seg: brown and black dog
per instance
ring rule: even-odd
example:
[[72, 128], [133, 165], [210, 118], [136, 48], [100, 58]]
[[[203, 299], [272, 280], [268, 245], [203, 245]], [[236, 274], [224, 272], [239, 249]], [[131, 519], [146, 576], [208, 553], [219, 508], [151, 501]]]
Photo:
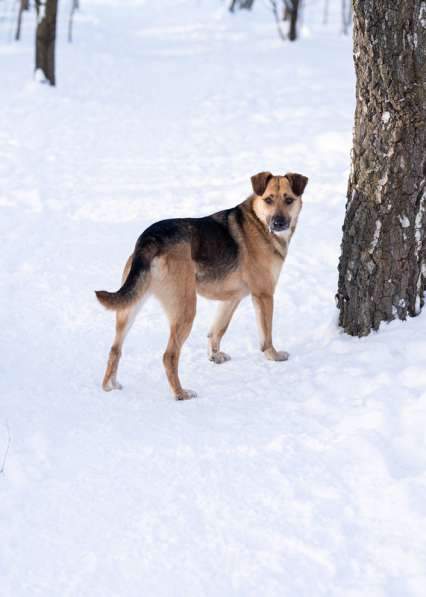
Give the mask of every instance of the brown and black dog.
[[117, 380], [117, 370], [124, 340], [144, 299], [153, 294], [164, 307], [170, 323], [170, 336], [163, 360], [168, 380], [175, 398], [181, 400], [196, 396], [194, 392], [182, 388], [178, 374], [178, 365], [181, 349], [190, 332], [195, 315], [197, 293], [207, 298], [221, 301], [216, 318], [209, 333], [209, 359], [219, 364], [231, 358], [220, 350], [220, 342], [240, 301], [250, 293], [254, 304], [260, 332], [261, 349], [269, 360], [286, 361], [289, 353], [274, 349], [272, 337], [273, 295], [302, 206], [301, 198], [308, 180], [302, 174], [288, 173], [283, 176], [275, 176], [268, 172], [261, 172], [251, 178], [254, 193], [236, 207], [201, 218], [169, 219], [153, 224], [143, 232], [125, 266], [121, 288], [116, 292], [97, 291], [96, 296], [105, 307], [116, 311], [116, 335], [110, 353], [102, 386], [104, 390], [122, 389]]

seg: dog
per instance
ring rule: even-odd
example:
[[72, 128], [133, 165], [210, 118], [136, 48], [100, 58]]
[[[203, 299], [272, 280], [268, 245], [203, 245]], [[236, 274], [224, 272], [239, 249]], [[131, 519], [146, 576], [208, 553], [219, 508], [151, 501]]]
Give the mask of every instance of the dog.
[[270, 361], [286, 361], [289, 357], [288, 352], [275, 350], [272, 339], [273, 299], [275, 289], [302, 206], [302, 196], [309, 178], [297, 173], [288, 173], [282, 176], [273, 175], [269, 172], [261, 172], [251, 177], [253, 193], [244, 201], [235, 207], [218, 212], [206, 217], [169, 219], [155, 223], [146, 229], [138, 239], [133, 253], [129, 258], [124, 269], [121, 288], [116, 292], [96, 291], [97, 298], [104, 307], [116, 311], [116, 335], [110, 351], [102, 386], [105, 391], [122, 388], [116, 378], [123, 343], [144, 300], [150, 295], [155, 295], [164, 309], [170, 322], [170, 334], [163, 361], [169, 384], [176, 400], [185, 400], [197, 395], [194, 391], [182, 389], [178, 373], [178, 366], [181, 349], [191, 330], [196, 311], [196, 294], [220, 302], [217, 315], [208, 335], [208, 355], [210, 360], [220, 365], [231, 358], [220, 350], [221, 341], [240, 302], [247, 295], [251, 295], [258, 321], [261, 350]]

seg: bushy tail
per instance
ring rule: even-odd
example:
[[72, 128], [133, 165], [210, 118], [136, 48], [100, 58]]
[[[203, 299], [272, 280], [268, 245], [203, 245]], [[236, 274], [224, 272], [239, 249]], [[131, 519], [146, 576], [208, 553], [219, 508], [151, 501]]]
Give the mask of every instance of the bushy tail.
[[142, 296], [146, 290], [148, 269], [140, 259], [134, 258], [128, 275], [123, 285], [117, 292], [95, 291], [96, 296], [100, 303], [106, 308], [112, 310], [123, 310], [135, 304]]

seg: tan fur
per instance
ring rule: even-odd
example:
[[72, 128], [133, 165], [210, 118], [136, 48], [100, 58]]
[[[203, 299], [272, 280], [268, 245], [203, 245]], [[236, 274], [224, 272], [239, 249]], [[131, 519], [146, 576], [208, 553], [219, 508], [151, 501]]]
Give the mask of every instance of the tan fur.
[[209, 359], [217, 364], [220, 364], [230, 359], [229, 355], [220, 351], [220, 342], [228, 327], [231, 319], [242, 297], [237, 295], [233, 298], [222, 302], [218, 308], [216, 318], [208, 335], [209, 339], [209, 349], [208, 351]]
[[[163, 361], [169, 383], [176, 399], [187, 399], [195, 394], [189, 390], [184, 390], [181, 385], [178, 372], [179, 358], [182, 346], [191, 330], [196, 310], [196, 297], [197, 293], [207, 298], [222, 301], [210, 331], [208, 351], [209, 359], [216, 363], [222, 363], [229, 360], [229, 356], [220, 351], [221, 340], [227, 329], [232, 317], [242, 298], [251, 294], [258, 322], [261, 348], [268, 359], [278, 361], [287, 360], [288, 352], [275, 350], [272, 337], [273, 296], [282, 266], [287, 255], [288, 245], [294, 232], [302, 205], [300, 196], [296, 195], [290, 182], [292, 177], [301, 175], [275, 176], [265, 172], [251, 178], [256, 192], [240, 205], [245, 216], [242, 232], [236, 222], [230, 219], [229, 225], [239, 245], [239, 258], [238, 267], [219, 280], [204, 280], [191, 256], [191, 250], [188, 244], [182, 242], [169, 248], [166, 253], [153, 259], [144, 292], [155, 296], [164, 308], [170, 322], [170, 334]], [[116, 335], [110, 354], [102, 388], [109, 390], [121, 387], [116, 378], [122, 345], [136, 315], [138, 304], [117, 312]], [[291, 226], [284, 233], [275, 233], [270, 230], [271, 217], [282, 215], [291, 220]], [[123, 274], [123, 281], [129, 271], [131, 260], [130, 256]], [[293, 198], [292, 204], [287, 206], [286, 199]]]
[[170, 325], [170, 334], [168, 344], [163, 357], [163, 361], [169, 383], [176, 399], [181, 400], [190, 398], [196, 394], [190, 390], [184, 390], [181, 385], [178, 374], [178, 365], [181, 349], [191, 330], [196, 310], [196, 299], [195, 266], [191, 258], [190, 246], [184, 244], [179, 244], [168, 251], [166, 256], [157, 258], [152, 277], [151, 290], [162, 305], [167, 315]]
[[[106, 391], [123, 388], [117, 380], [117, 370], [121, 355], [122, 346], [126, 336], [132, 325], [141, 305], [139, 304], [116, 312], [116, 335], [110, 351], [106, 370], [102, 384], [103, 389]], [[123, 283], [129, 272], [133, 256], [130, 254], [125, 266], [122, 277]]]

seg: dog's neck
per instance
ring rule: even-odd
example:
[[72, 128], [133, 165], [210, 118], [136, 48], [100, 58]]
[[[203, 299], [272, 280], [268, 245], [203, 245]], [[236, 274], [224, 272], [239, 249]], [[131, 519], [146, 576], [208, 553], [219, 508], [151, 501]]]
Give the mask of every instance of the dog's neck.
[[278, 232], [274, 231], [264, 222], [259, 218], [253, 207], [253, 203], [255, 198], [255, 194], [249, 196], [245, 203], [247, 203], [250, 209], [250, 212], [257, 228], [262, 231], [262, 236], [271, 247], [271, 249], [283, 259], [286, 258], [288, 246], [293, 235], [297, 222], [297, 220], [285, 231]]
[[286, 257], [289, 243], [291, 239], [292, 233], [290, 229], [282, 232], [278, 232], [270, 231], [270, 229], [266, 227], [270, 236], [270, 241], [273, 246], [275, 252], [279, 253], [280, 256], [283, 260]]

